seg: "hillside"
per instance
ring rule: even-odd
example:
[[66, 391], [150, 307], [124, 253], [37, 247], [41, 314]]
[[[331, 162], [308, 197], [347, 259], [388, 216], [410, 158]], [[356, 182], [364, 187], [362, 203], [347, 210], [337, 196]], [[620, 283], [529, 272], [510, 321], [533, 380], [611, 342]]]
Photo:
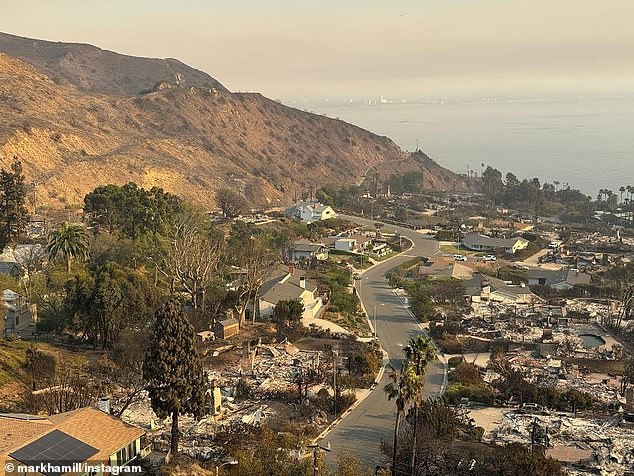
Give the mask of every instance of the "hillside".
[[107, 94], [134, 95], [150, 90], [157, 84], [164, 81], [175, 82], [177, 73], [184, 87], [206, 87], [226, 91], [223, 85], [207, 74], [191, 67], [175, 59], [144, 58], [129, 56], [101, 49], [87, 44], [54, 42], [20, 37], [0, 32], [0, 51], [31, 64], [58, 84], [67, 85], [74, 85], [83, 90]]
[[437, 189], [465, 190], [466, 184], [453, 173], [408, 156], [390, 140], [344, 122], [290, 108], [257, 94], [234, 94], [223, 88], [178, 87], [171, 82], [155, 92], [133, 96], [102, 94], [55, 82], [36, 68], [10, 56], [0, 54], [0, 110], [3, 120], [0, 124], [0, 165], [7, 166], [14, 155], [21, 158], [28, 181], [37, 183], [38, 205], [80, 205], [86, 193], [101, 184], [133, 181], [145, 187], [158, 186], [208, 207], [214, 206], [214, 191], [225, 184], [239, 189], [253, 204], [260, 206], [282, 206], [297, 192], [330, 183], [351, 184], [359, 182], [369, 169], [377, 167], [380, 177], [413, 169], [424, 169], [426, 180]]

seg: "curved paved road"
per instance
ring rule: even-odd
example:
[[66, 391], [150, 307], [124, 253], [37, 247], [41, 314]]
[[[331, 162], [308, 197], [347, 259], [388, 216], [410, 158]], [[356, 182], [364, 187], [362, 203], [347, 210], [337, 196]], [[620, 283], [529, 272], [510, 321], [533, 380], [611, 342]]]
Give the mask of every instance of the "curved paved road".
[[[438, 243], [410, 229], [389, 225], [388, 229], [393, 229], [412, 240], [414, 247], [399, 255], [366, 271], [357, 285], [361, 299], [370, 317], [373, 318], [375, 305], [377, 334], [392, 364], [398, 368], [403, 355], [402, 348], [407, 344], [408, 340], [421, 332], [419, 325], [409, 314], [387, 284], [384, 274], [394, 267], [416, 256], [431, 256], [438, 251]], [[357, 457], [364, 465], [372, 468], [387, 461], [380, 451], [380, 440], [391, 441], [395, 415], [395, 403], [388, 401], [383, 391], [384, 386], [388, 381], [386, 372], [381, 381], [365, 400], [358, 405], [349, 415], [324, 438], [324, 443], [329, 442], [332, 446], [332, 452], [328, 454], [329, 461], [334, 462], [339, 454], [348, 453]], [[437, 362], [428, 366], [426, 374], [425, 396], [440, 395], [445, 377], [445, 369], [443, 363]], [[363, 225], [372, 225], [372, 221], [354, 217], [345, 216], [349, 219]]]

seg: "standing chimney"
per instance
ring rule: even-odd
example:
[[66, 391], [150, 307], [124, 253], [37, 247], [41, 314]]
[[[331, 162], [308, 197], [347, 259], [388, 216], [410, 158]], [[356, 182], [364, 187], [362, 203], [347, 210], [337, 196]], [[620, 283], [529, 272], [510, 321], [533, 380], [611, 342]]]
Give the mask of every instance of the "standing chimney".
[[98, 409], [105, 413], [110, 414], [110, 399], [106, 397], [103, 397], [98, 400]]
[[299, 285], [302, 289], [306, 289], [306, 280], [305, 276], [301, 276], [299, 279]]

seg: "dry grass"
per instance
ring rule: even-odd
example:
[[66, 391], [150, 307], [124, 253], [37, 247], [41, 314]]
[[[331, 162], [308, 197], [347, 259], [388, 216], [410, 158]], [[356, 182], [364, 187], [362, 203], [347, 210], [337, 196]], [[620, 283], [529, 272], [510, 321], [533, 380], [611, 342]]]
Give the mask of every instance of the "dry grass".
[[72, 352], [50, 344], [40, 342], [34, 343], [17, 340], [18, 341], [7, 341], [0, 338], [0, 408], [9, 409], [18, 407], [23, 397], [23, 392], [29, 388], [29, 380], [24, 367], [26, 360], [26, 352], [33, 345], [40, 351], [54, 354], [66, 362], [71, 365], [78, 365], [86, 362], [92, 358], [93, 352]]
[[207, 207], [215, 207], [214, 191], [224, 184], [240, 190], [253, 204], [268, 207], [286, 205], [295, 190], [305, 190], [304, 177], [310, 177], [311, 185], [350, 185], [357, 182], [372, 165], [390, 175], [423, 168], [426, 179], [438, 189], [459, 188], [463, 185], [458, 177], [429, 160], [419, 160], [404, 153], [390, 140], [341, 121], [289, 108], [258, 94], [235, 94], [220, 90], [216, 93], [203, 89], [175, 88], [135, 97], [101, 95], [54, 83], [27, 64], [0, 54], [0, 114], [3, 119], [0, 129], [0, 166], [7, 166], [14, 155], [21, 157], [28, 182], [39, 182], [38, 204], [52, 206], [81, 204], [86, 193], [100, 185], [109, 183], [120, 184], [133, 181], [146, 187], [158, 186]]

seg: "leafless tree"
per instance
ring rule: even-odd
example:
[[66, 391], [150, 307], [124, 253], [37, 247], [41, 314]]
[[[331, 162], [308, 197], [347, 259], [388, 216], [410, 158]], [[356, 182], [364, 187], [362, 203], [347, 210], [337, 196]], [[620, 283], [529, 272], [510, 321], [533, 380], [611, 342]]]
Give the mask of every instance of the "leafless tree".
[[169, 237], [163, 259], [165, 273], [170, 275], [190, 296], [193, 308], [204, 307], [205, 301], [205, 292], [221, 275], [226, 258], [224, 237], [207, 229], [197, 216], [187, 213], [177, 221]]
[[240, 292], [237, 309], [240, 319], [240, 326], [244, 324], [246, 317], [246, 310], [249, 304], [252, 304], [252, 322], [255, 322], [258, 297], [259, 290], [263, 283], [266, 277], [279, 262], [279, 255], [270, 248], [265, 237], [259, 236], [260, 237], [253, 236], [243, 242], [238, 255], [238, 264], [241, 269], [240, 282]]
[[114, 416], [120, 417], [130, 405], [142, 399], [142, 393], [146, 388], [146, 384], [143, 378], [142, 369], [143, 361], [148, 345], [147, 334], [146, 330], [132, 330], [123, 334], [110, 352], [108, 357], [104, 357], [91, 364], [89, 370], [92, 377], [99, 379], [113, 396], [112, 404]]
[[621, 328], [623, 320], [630, 320], [634, 314], [634, 286], [629, 286], [623, 293], [620, 300], [621, 307], [617, 318], [616, 327], [619, 331]]
[[625, 363], [624, 368], [624, 372], [621, 379], [621, 395], [625, 395], [629, 386], [634, 382], [634, 357], [630, 357]]
[[248, 205], [246, 201], [239, 192], [226, 187], [218, 190], [215, 195], [216, 203], [221, 210], [224, 217], [229, 218], [236, 217], [248, 209]]
[[26, 299], [32, 302], [34, 295], [34, 286], [33, 284], [37, 274], [43, 271], [47, 263], [47, 254], [41, 245], [34, 245], [26, 248], [19, 253], [16, 258], [22, 269], [23, 274], [22, 285]]
[[58, 359], [57, 364], [57, 371], [53, 377], [45, 380], [40, 386], [40, 390], [30, 391], [26, 400], [31, 412], [35, 413], [43, 411], [49, 414], [61, 413], [92, 405], [102, 390], [98, 384], [87, 377], [85, 370], [80, 366], [74, 366], [64, 359]]

